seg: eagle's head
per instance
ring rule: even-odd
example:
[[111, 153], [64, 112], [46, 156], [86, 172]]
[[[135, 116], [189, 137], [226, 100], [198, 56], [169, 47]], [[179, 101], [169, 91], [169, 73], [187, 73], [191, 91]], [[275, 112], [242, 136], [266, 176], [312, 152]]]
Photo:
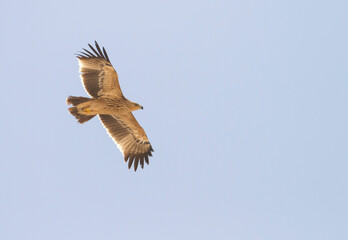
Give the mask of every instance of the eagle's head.
[[144, 107], [138, 104], [136, 102], [134, 106], [135, 108], [133, 111], [140, 109], [144, 109], [142, 108]]
[[135, 111], [139, 109], [143, 109], [143, 105], [142, 107], [140, 104], [133, 102], [132, 102], [127, 99], [127, 106], [130, 111]]

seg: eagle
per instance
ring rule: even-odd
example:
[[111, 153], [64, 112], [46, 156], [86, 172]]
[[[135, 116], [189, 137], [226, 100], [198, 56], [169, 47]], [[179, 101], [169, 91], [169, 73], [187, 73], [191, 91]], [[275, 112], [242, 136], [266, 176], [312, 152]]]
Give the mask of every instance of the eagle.
[[153, 149], [145, 132], [131, 112], [143, 108], [142, 106], [125, 98], [121, 90], [118, 79], [118, 75], [111, 62], [104, 47], [101, 49], [95, 40], [95, 48], [89, 44], [90, 50], [84, 49], [76, 54], [79, 64], [82, 82], [85, 90], [92, 98], [83, 97], [69, 96], [66, 101], [68, 105], [73, 105], [68, 110], [81, 124], [85, 123], [98, 114], [101, 122], [122, 153], [126, 163], [128, 160], [128, 168], [133, 167], [136, 172], [139, 162], [142, 169], [145, 161], [149, 165], [149, 157], [152, 156]]

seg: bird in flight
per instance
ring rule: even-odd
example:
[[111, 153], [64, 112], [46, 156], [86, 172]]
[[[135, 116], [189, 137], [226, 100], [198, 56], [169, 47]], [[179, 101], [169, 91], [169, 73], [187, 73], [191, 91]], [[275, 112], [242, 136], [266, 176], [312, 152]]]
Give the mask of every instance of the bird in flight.
[[98, 115], [103, 125], [122, 153], [126, 163], [128, 160], [128, 168], [134, 167], [134, 171], [136, 171], [139, 163], [143, 169], [145, 161], [149, 165], [149, 156], [152, 156], [153, 149], [143, 129], [139, 124], [131, 112], [143, 108], [142, 106], [125, 98], [120, 88], [117, 72], [115, 71], [104, 48], [100, 48], [97, 42], [95, 42], [95, 48], [88, 43], [91, 50], [83, 49], [84, 51], [77, 54], [79, 64], [82, 82], [86, 92], [93, 98], [69, 96], [66, 101], [68, 105], [74, 105], [68, 109], [72, 115], [82, 124], [93, 118], [94, 116]]

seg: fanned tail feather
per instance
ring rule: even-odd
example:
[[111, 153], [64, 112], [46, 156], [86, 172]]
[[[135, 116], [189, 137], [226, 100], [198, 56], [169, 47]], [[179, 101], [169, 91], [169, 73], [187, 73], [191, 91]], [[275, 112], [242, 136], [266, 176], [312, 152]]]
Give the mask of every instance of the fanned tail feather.
[[86, 102], [90, 100], [90, 98], [85, 97], [81, 97], [69, 96], [66, 101], [68, 105], [72, 105], [71, 104], [74, 106], [78, 105], [78, 104]]
[[81, 103], [83, 103], [90, 100], [89, 98], [83, 97], [79, 97], [69, 96], [66, 101], [68, 105], [72, 105], [71, 104], [75, 107], [72, 107], [68, 109], [71, 114], [78, 120], [78, 122], [82, 124], [88, 121], [94, 117], [96, 115], [86, 115], [80, 114], [75, 106], [76, 106]]

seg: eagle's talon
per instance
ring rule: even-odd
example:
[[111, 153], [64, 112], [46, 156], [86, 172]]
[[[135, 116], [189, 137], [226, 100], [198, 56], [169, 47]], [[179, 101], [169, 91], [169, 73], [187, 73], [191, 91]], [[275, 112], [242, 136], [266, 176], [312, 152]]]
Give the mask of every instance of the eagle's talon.
[[82, 110], [83, 112], [88, 113], [90, 112], [90, 109], [86, 107], [83, 107]]

